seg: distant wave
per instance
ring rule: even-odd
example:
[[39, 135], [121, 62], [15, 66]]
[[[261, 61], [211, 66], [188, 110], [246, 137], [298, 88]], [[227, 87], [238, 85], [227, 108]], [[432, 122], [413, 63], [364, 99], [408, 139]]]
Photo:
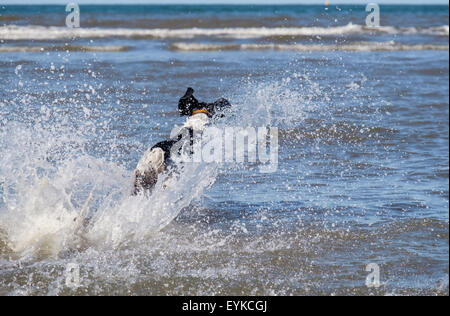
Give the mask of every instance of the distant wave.
[[174, 43], [171, 45], [171, 49], [181, 51], [212, 51], [235, 50], [270, 50], [293, 51], [356, 51], [366, 52], [373, 51], [410, 51], [433, 50], [450, 50], [448, 45], [419, 44], [415, 45], [397, 44], [394, 42], [360, 42], [362, 43], [357, 43], [342, 45], [326, 45], [292, 44], [213, 44], [191, 43]]
[[245, 28], [211, 28], [159, 29], [107, 28], [82, 28], [72, 29], [64, 27], [22, 26], [9, 25], [0, 27], [0, 39], [5, 40], [50, 40], [74, 38], [142, 37], [147, 38], [193, 38], [203, 36], [208, 37], [231, 38], [241, 39], [248, 38], [278, 37], [282, 36], [291, 37], [314, 36], [332, 36], [358, 34], [371, 34], [375, 33], [388, 34], [410, 35], [417, 34], [439, 36], [449, 36], [449, 26], [431, 27], [427, 28], [383, 26], [376, 28], [368, 28], [363, 25], [350, 24], [344, 26], [330, 27], [281, 27], [269, 28], [265, 27]]
[[55, 51], [61, 51], [82, 52], [119, 52], [126, 51], [131, 48], [127, 46], [86, 46], [68, 45], [65, 46], [0, 46], [0, 53], [5, 52], [3, 53], [18, 52], [32, 52]]

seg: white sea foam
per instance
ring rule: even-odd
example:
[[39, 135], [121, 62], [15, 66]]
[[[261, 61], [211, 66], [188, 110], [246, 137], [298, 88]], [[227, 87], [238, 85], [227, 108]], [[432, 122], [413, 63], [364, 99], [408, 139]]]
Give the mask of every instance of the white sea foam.
[[264, 27], [242, 28], [201, 28], [169, 29], [157, 28], [153, 29], [129, 28], [76, 28], [72, 29], [64, 27], [24, 26], [9, 25], [0, 27], [0, 39], [5, 40], [51, 40], [77, 38], [97, 38], [126, 37], [131, 38], [136, 37], [157, 38], [161, 39], [168, 38], [184, 38], [207, 37], [230, 38], [242, 39], [249, 38], [280, 37], [325, 36], [335, 36], [357, 34], [373, 34], [382, 33], [396, 35], [411, 35], [416, 34], [440, 36], [449, 36], [449, 26], [445, 25], [438, 27], [419, 28], [417, 27], [405, 27], [383, 26], [376, 28], [369, 28], [365, 26], [350, 23], [344, 26], [328, 27], [278, 27], [272, 28]]
[[81, 45], [83, 46], [71, 45], [66, 46], [0, 46], [0, 52], [8, 53], [15, 52], [32, 52], [55, 51], [68, 51], [91, 52], [120, 52], [128, 50], [130, 48], [127, 46], [114, 46], [110, 45], [106, 46], [89, 46]]
[[174, 43], [170, 46], [173, 50], [186, 51], [213, 51], [236, 50], [268, 50], [291, 51], [309, 52], [318, 51], [353, 51], [357, 52], [386, 51], [411, 51], [434, 50], [449, 50], [449, 45], [421, 44], [401, 44], [393, 42], [363, 42], [348, 44], [325, 45], [297, 44], [216, 44], [194, 43], [188, 43], [180, 42], [178, 43]]

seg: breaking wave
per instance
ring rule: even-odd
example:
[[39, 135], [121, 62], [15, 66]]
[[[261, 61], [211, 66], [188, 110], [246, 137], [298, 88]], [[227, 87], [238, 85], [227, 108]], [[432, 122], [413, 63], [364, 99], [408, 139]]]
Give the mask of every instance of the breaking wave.
[[405, 27], [383, 26], [376, 28], [369, 28], [365, 26], [350, 23], [344, 26], [328, 27], [276, 27], [272, 28], [264, 27], [242, 28], [210, 28], [163, 29], [161, 28], [150, 29], [116, 28], [78, 28], [72, 29], [64, 27], [24, 26], [9, 25], [0, 27], [0, 39], [5, 40], [51, 40], [77, 38], [106, 38], [117, 37], [140, 38], [155, 38], [159, 39], [170, 38], [184, 38], [207, 37], [229, 38], [242, 39], [249, 38], [282, 37], [335, 36], [343, 35], [380, 33], [396, 35], [412, 35], [416, 34], [438, 36], [449, 36], [449, 26], [445, 25], [438, 27], [429, 27], [425, 28], [413, 27]]
[[127, 51], [131, 48], [127, 46], [90, 46], [67, 45], [63, 46], [0, 46], [0, 52], [8, 53], [15, 52], [34, 52], [57, 51], [85, 52], [122, 52]]
[[181, 51], [224, 51], [228, 50], [232, 51], [239, 50], [268, 50], [291, 51], [311, 52], [316, 51], [347, 51], [362, 52], [385, 51], [411, 51], [434, 50], [449, 50], [449, 45], [419, 44], [414, 45], [402, 44], [398, 44], [394, 42], [366, 42], [350, 44], [336, 45], [320, 45], [298, 44], [216, 44], [194, 43], [186, 43], [180, 42], [171, 44], [171, 49]]

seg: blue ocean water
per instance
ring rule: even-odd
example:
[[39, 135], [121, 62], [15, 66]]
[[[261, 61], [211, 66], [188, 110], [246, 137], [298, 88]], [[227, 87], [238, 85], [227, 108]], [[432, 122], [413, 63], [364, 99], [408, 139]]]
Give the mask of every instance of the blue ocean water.
[[[448, 6], [381, 6], [380, 28], [366, 28], [364, 6], [80, 6], [81, 29], [67, 29], [64, 6], [1, 6], [0, 15], [0, 295], [54, 294], [239, 295], [323, 295], [340, 294], [363, 295], [448, 295], [448, 165], [449, 137]], [[183, 123], [177, 112], [177, 102], [189, 85], [195, 88], [197, 98], [208, 102], [224, 96], [233, 103], [233, 114], [221, 121], [218, 126], [239, 127], [273, 126], [279, 129], [278, 170], [264, 175], [254, 163], [193, 166], [171, 189], [157, 189], [150, 199], [129, 197], [133, 169], [147, 148], [169, 136], [173, 127]], [[82, 273], [79, 288], [66, 288], [64, 275], [68, 263], [77, 263]], [[381, 268], [381, 287], [366, 287], [366, 266], [373, 262]], [[82, 228], [72, 220], [88, 210], [86, 227]]]

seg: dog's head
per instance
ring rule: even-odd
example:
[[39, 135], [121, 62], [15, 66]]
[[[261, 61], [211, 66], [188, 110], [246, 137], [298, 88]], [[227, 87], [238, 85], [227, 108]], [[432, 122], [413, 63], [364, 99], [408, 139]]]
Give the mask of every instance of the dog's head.
[[211, 116], [223, 117], [227, 109], [231, 108], [231, 105], [229, 101], [223, 98], [219, 99], [213, 103], [207, 103], [199, 102], [193, 95], [195, 89], [188, 88], [184, 96], [179, 100], [178, 109], [181, 116], [188, 116], [192, 115], [195, 111], [200, 110], [207, 110]]

